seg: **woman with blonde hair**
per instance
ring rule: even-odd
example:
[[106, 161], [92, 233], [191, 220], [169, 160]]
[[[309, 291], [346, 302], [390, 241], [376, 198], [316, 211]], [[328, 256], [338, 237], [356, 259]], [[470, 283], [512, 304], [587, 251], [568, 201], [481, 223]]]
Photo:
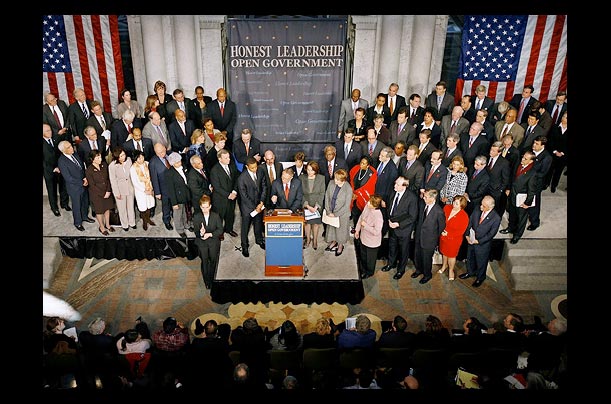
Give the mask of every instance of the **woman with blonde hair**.
[[460, 195], [464, 195], [468, 182], [468, 177], [465, 173], [467, 170], [464, 164], [464, 159], [460, 156], [455, 156], [447, 168], [448, 172], [446, 182], [440, 191], [440, 199], [443, 204], [447, 205], [451, 205], [455, 196]]
[[382, 228], [384, 220], [380, 208], [382, 197], [377, 194], [372, 194], [357, 221], [355, 231], [355, 240], [360, 240], [360, 272], [362, 280], [374, 276], [378, 250], [381, 244], [382, 238]]
[[333, 332], [332, 320], [322, 317], [315, 322], [314, 331], [303, 336], [303, 349], [312, 348], [320, 349], [327, 348], [336, 348], [335, 336]]

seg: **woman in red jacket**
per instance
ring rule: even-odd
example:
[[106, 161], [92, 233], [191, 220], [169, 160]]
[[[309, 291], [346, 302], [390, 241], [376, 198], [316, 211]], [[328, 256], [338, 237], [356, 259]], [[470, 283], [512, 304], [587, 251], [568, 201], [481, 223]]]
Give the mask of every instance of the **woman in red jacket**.
[[469, 222], [469, 216], [464, 210], [467, 205], [467, 201], [465, 197], [461, 195], [457, 195], [453, 199], [452, 205], [444, 205], [444, 211], [446, 219], [446, 227], [440, 237], [439, 246], [439, 250], [443, 257], [442, 266], [438, 272], [443, 273], [449, 266], [449, 281], [455, 280], [454, 268], [456, 263], [456, 259], [461, 245], [464, 239], [464, 234]]
[[353, 222], [351, 233], [354, 233], [358, 219], [370, 198], [375, 192], [375, 187], [377, 179], [377, 172], [374, 167], [371, 166], [371, 159], [367, 154], [361, 158], [359, 165], [352, 167], [349, 174], [350, 182], [354, 191], [350, 208]]

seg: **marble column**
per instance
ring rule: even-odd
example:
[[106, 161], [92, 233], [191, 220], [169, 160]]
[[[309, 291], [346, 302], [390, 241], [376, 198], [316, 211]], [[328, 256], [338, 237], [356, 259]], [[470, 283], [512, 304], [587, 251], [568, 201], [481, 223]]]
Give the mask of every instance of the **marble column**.
[[222, 43], [223, 39], [222, 32], [225, 20], [225, 16], [221, 15], [198, 15], [199, 29], [198, 38], [200, 59], [196, 62], [199, 67], [200, 81], [199, 83], [204, 87], [205, 93], [215, 99], [217, 89], [225, 86], [224, 75], [224, 59]]
[[379, 49], [379, 41], [380, 37], [379, 33], [381, 16], [370, 15], [364, 16], [356, 16], [350, 16], [356, 28], [355, 36], [354, 55], [352, 69], [353, 72], [351, 88], [360, 88], [362, 98], [367, 99], [372, 106], [377, 92]]
[[168, 92], [173, 92], [175, 88], [181, 88], [186, 98], [193, 98], [195, 86], [199, 84], [197, 73], [198, 58], [196, 52], [196, 35], [197, 37], [196, 25], [197, 17], [190, 15], [180, 15], [178, 16], [173, 16], [173, 21], [175, 36], [175, 43], [173, 47], [175, 51], [176, 77], [177, 75], [176, 87], [168, 88]]

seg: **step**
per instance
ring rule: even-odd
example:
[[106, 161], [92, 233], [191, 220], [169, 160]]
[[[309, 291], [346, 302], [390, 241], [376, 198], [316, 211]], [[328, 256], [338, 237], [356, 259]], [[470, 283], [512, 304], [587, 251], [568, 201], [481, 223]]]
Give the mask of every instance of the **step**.
[[549, 256], [562, 256], [566, 257], [567, 253], [567, 239], [521, 239], [519, 243], [515, 244], [512, 244], [507, 241], [505, 244], [504, 252], [504, 256], [510, 257], [511, 256], [536, 255]]
[[567, 262], [566, 258], [558, 257], [523, 256], [518, 257], [512, 257], [503, 261], [506, 269], [509, 273], [513, 273], [517, 267], [531, 268], [527, 272], [537, 273], [537, 268], [543, 269], [545, 273], [550, 271], [555, 272], [567, 273]]
[[561, 275], [553, 276], [549, 275], [523, 274], [519, 274], [515, 277], [512, 273], [512, 280], [515, 290], [542, 291], [560, 291], [567, 292], [567, 277]]
[[561, 275], [566, 276], [567, 272], [567, 268], [566, 263], [563, 265], [548, 266], [538, 265], [533, 266], [529, 265], [515, 265], [511, 267], [511, 275], [517, 274], [538, 275]]

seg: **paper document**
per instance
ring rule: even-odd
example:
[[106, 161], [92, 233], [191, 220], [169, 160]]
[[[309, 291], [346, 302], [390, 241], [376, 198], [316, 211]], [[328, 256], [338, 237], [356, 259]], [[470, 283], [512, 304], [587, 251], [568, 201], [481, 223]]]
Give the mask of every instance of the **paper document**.
[[476, 239], [475, 236], [475, 232], [473, 228], [471, 228], [469, 232], [469, 237], [472, 244]]
[[326, 224], [330, 225], [336, 228], [339, 228], [339, 217], [335, 216], [331, 217], [327, 215], [326, 210], [323, 210], [322, 222]]
[[[518, 207], [526, 200], [527, 196], [527, 194], [525, 193], [520, 193], [516, 194], [516, 206]], [[533, 207], [535, 206], [536, 196], [534, 196], [533, 199], [532, 203], [528, 206]]]
[[74, 337], [75, 341], [78, 342], [78, 337], [76, 327], [72, 327], [63, 330], [63, 334], [68, 336], [70, 337]]
[[345, 328], [347, 329], [356, 328], [356, 317], [347, 317], [345, 321]]
[[456, 381], [456, 385], [466, 389], [479, 389], [480, 387], [477, 381], [479, 377], [475, 374], [471, 373], [460, 368], [457, 370]]
[[313, 212], [311, 212], [307, 209], [305, 209], [304, 212], [305, 220], [310, 220], [314, 219], [321, 218], [321, 216], [317, 209]]

